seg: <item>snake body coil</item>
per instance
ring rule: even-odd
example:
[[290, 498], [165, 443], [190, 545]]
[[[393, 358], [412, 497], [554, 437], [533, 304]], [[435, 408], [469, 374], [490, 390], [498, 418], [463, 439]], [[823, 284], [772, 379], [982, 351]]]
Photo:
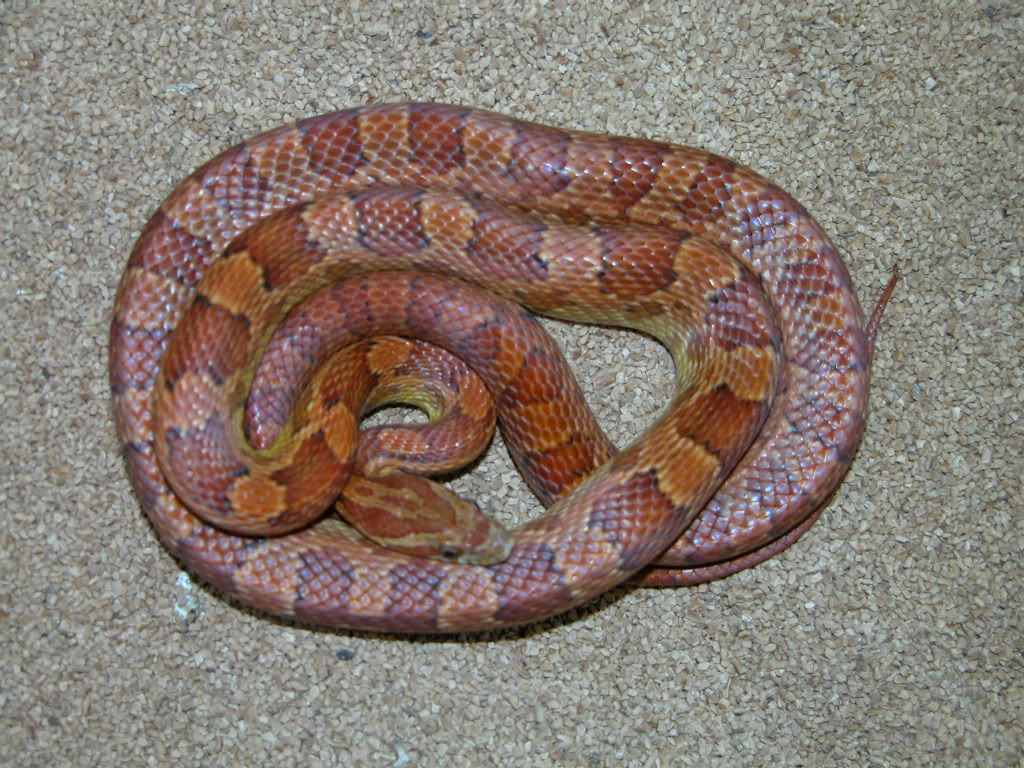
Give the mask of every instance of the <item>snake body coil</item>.
[[[579, 604], [622, 582], [676, 586], [714, 579], [764, 560], [799, 538], [839, 483], [863, 434], [871, 357], [863, 317], [844, 264], [818, 224], [790, 196], [745, 167], [702, 151], [670, 144], [554, 129], [472, 109], [430, 104], [393, 104], [328, 114], [270, 131], [224, 152], [182, 182], [149, 221], [135, 246], [118, 292], [112, 325], [110, 372], [119, 434], [135, 490], [161, 539], [194, 572], [255, 608], [317, 624], [401, 632], [465, 632], [537, 620]], [[324, 512], [359, 467], [357, 425], [379, 376], [383, 349], [363, 340], [380, 336], [407, 337], [443, 347], [486, 384], [514, 458], [550, 511], [514, 532], [507, 560], [488, 566], [441, 562], [381, 548]], [[634, 444], [617, 453], [597, 427], [557, 349], [525, 309], [558, 318], [613, 324], [649, 332], [668, 346], [677, 368], [676, 390], [660, 419]], [[315, 361], [352, 349], [362, 385], [341, 385], [315, 371]], [[467, 406], [464, 416], [488, 424], [487, 412]], [[470, 373], [442, 375], [454, 387]]]

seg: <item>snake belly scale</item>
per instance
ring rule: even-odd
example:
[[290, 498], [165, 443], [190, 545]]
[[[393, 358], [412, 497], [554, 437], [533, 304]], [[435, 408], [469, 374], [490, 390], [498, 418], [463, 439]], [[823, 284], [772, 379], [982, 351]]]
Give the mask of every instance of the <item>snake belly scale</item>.
[[[531, 622], [583, 603], [620, 583], [687, 585], [715, 579], [762, 561], [794, 542], [814, 521], [846, 471], [864, 431], [871, 353], [865, 322], [845, 266], [821, 226], [789, 195], [744, 166], [704, 151], [672, 144], [556, 129], [468, 108], [434, 104], [382, 104], [323, 115], [267, 132], [225, 151], [185, 179], [153, 214], [131, 254], [116, 300], [111, 331], [110, 373], [118, 432], [135, 491], [161, 540], [193, 572], [258, 610], [323, 625], [397, 632], [462, 632]], [[549, 511], [513, 532], [507, 559], [485, 566], [427, 559], [377, 546], [325, 512], [357, 467], [358, 422], [365, 404], [339, 390], [301, 411], [332, 410], [329, 426], [286, 415], [317, 382], [312, 363], [378, 336], [409, 337], [441, 347], [461, 360], [487, 385], [512, 455]], [[557, 349], [527, 310], [557, 318], [619, 325], [651, 333], [669, 348], [676, 366], [676, 389], [658, 421], [633, 444], [617, 452], [599, 431]], [[250, 443], [259, 409], [279, 415], [260, 447]]]

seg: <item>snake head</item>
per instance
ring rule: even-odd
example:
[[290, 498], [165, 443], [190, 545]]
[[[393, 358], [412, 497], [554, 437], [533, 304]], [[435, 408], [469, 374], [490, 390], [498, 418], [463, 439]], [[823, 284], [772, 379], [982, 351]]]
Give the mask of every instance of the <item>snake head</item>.
[[405, 554], [461, 564], [490, 565], [505, 561], [512, 550], [513, 540], [509, 532], [482, 512], [477, 505], [458, 496], [442, 485], [419, 476], [397, 471], [385, 475], [369, 477], [357, 473], [351, 477], [337, 506], [338, 513], [364, 535], [382, 546]]
[[476, 505], [461, 499], [459, 501], [472, 507], [471, 514], [475, 522], [468, 529], [451, 531], [453, 535], [439, 547], [436, 554], [426, 555], [447, 562], [478, 565], [492, 565], [505, 561], [511, 552], [514, 542], [512, 537], [507, 530], [480, 511]]

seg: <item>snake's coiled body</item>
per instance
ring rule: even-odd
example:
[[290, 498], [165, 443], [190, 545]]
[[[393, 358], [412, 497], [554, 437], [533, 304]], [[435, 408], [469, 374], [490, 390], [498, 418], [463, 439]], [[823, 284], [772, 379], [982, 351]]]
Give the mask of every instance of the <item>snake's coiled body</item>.
[[[703, 151], [662, 143], [558, 130], [469, 109], [427, 103], [373, 106], [317, 117], [261, 135], [223, 153], [180, 184], [148, 223], [132, 254], [118, 294], [111, 334], [111, 377], [119, 432], [135, 490], [162, 540], [191, 570], [258, 609], [321, 624], [392, 631], [449, 632], [489, 628], [535, 620], [578, 604], [627, 579], [646, 584], [689, 584], [716, 578], [765, 559], [804, 532], [843, 476], [863, 433], [871, 358], [862, 315], [845, 267], [827, 236], [798, 202], [748, 169]], [[516, 532], [510, 558], [493, 566], [458, 565], [402, 555], [369, 544], [333, 518], [317, 519], [353, 469], [361, 404], [336, 392], [320, 404], [343, 413], [329, 428], [278, 419], [263, 450], [246, 445], [246, 393], [265, 395], [269, 414], [293, 404], [311, 379], [310, 360], [381, 334], [416, 337], [449, 349], [483, 379], [495, 400], [510, 450], [551, 512]], [[555, 347], [518, 305], [556, 317], [622, 325], [650, 332], [669, 346], [677, 366], [677, 390], [664, 415], [637, 443], [616, 454], [588, 414]], [[266, 349], [274, 353], [258, 368], [249, 357]], [[290, 384], [277, 381], [283, 369], [298, 377]]]

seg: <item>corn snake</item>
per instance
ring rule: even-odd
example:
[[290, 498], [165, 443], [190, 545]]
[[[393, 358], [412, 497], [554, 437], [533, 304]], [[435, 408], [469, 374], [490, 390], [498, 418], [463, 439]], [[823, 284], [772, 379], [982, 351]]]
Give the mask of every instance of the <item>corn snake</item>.
[[[161, 540], [191, 570], [254, 608], [316, 624], [399, 632], [457, 632], [500, 627], [539, 619], [578, 605], [626, 580], [653, 585], [696, 584], [754, 564], [784, 548], [810, 526], [847, 469], [864, 432], [871, 353], [865, 322], [845, 267], [822, 228], [790, 196], [743, 166], [703, 151], [664, 143], [553, 129], [471, 109], [429, 104], [392, 104], [328, 114], [270, 131], [225, 151], [183, 181], [148, 222], [131, 255], [115, 304], [109, 365], [117, 425], [133, 486]], [[362, 403], [339, 391], [320, 398], [302, 393], [312, 374], [308, 361], [379, 335], [422, 338], [462, 357], [491, 390], [511, 452], [550, 512], [518, 530], [508, 559], [488, 566], [438, 562], [374, 547], [332, 517], [320, 517], [354, 468]], [[518, 304], [553, 317], [623, 325], [651, 333], [668, 346], [677, 365], [678, 385], [668, 409], [639, 441], [617, 453], [597, 428], [559, 354]], [[295, 402], [343, 413], [335, 427], [278, 420], [258, 451], [245, 443], [260, 429], [253, 411], [279, 412]], [[526, 347], [497, 332], [519, 325], [531, 338]], [[278, 350], [257, 367], [249, 358], [265, 347]], [[249, 389], [267, 394], [266, 406], [244, 400]], [[277, 373], [298, 370], [292, 384], [278, 387]], [[538, 415], [548, 427], [536, 437]]]

